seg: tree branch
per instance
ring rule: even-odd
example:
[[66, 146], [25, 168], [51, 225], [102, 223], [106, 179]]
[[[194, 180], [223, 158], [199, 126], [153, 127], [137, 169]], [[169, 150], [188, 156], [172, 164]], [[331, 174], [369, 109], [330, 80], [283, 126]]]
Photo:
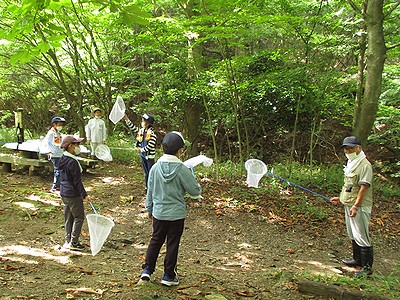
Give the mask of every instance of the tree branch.
[[389, 50], [391, 50], [395, 48], [400, 46], [400, 43], [398, 43], [393, 45], [392, 45], [388, 47], [386, 47], [387, 52]]
[[357, 13], [361, 14], [361, 9], [358, 7], [357, 6], [352, 0], [347, 0], [350, 5]]
[[400, 1], [396, 2], [398, 3], [394, 3], [394, 4], [391, 8], [385, 15], [384, 13], [384, 18], [385, 18], [391, 14], [400, 4]]

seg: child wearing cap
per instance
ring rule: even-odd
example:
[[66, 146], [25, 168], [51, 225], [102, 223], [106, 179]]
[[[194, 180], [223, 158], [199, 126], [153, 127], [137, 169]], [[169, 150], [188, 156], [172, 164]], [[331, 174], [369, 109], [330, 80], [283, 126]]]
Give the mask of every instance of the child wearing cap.
[[346, 225], [348, 235], [352, 242], [353, 254], [353, 259], [342, 260], [343, 263], [352, 267], [363, 267], [360, 270], [355, 272], [356, 276], [372, 275], [372, 271], [373, 257], [373, 250], [369, 233], [369, 226], [373, 201], [372, 192], [372, 185], [373, 173], [371, 164], [367, 159], [365, 154], [362, 149], [361, 142], [356, 136], [349, 136], [344, 139], [341, 146], [348, 161], [344, 169], [344, 184], [339, 197], [334, 197], [329, 200], [336, 205], [340, 203], [344, 205]]
[[107, 135], [105, 123], [103, 119], [102, 120], [103, 111], [101, 108], [97, 107], [92, 110], [93, 118], [90, 119], [85, 127], [87, 142], [91, 147], [91, 155], [93, 156], [95, 155], [95, 151], [96, 149], [99, 144], [106, 144], [106, 139]]
[[81, 251], [85, 248], [79, 241], [79, 239], [85, 215], [84, 210], [83, 200], [89, 202], [89, 197], [82, 183], [82, 168], [76, 156], [80, 154], [80, 149], [79, 144], [84, 138], [76, 138], [71, 135], [65, 136], [60, 148], [64, 149], [64, 153], [59, 162], [60, 176], [60, 194], [64, 205], [65, 239], [65, 243], [63, 247], [67, 249]]
[[170, 132], [165, 135], [162, 144], [164, 155], [160, 157], [149, 173], [148, 188], [146, 199], [146, 209], [148, 214], [148, 218], [152, 220], [153, 230], [152, 236], [149, 243], [141, 276], [141, 280], [149, 280], [155, 269], [157, 259], [161, 248], [166, 240], [166, 252], [164, 260], [164, 275], [161, 282], [164, 285], [169, 286], [178, 285], [179, 281], [177, 277], [176, 270], [178, 252], [180, 241], [184, 228], [184, 223], [187, 213], [186, 203], [184, 197], [186, 193], [192, 196], [199, 196], [201, 193], [201, 188], [190, 169], [183, 164], [179, 157], [184, 150], [185, 141], [179, 132]]
[[59, 161], [63, 153], [61, 148], [62, 136], [61, 131], [66, 121], [64, 118], [57, 116], [51, 119], [51, 127], [43, 141], [46, 143], [45, 147], [49, 158], [53, 165], [54, 174], [53, 179], [53, 183], [50, 192], [54, 193], [59, 191], [60, 187], [59, 180]]
[[138, 147], [138, 152], [141, 158], [143, 171], [144, 171], [145, 183], [145, 191], [147, 190], [148, 178], [150, 170], [155, 162], [156, 147], [157, 137], [155, 132], [153, 128], [154, 121], [154, 117], [148, 114], [143, 114], [142, 117], [141, 128], [136, 127], [129, 119], [125, 113], [124, 119], [127, 125], [133, 136], [135, 136], [136, 144], [137, 149]]

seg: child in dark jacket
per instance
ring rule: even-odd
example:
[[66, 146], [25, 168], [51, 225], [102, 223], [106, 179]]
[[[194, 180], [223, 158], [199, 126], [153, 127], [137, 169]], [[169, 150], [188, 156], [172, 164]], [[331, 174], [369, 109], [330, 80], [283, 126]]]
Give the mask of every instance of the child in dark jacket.
[[80, 155], [80, 149], [79, 144], [84, 138], [75, 138], [72, 134], [64, 137], [60, 147], [64, 149], [64, 153], [59, 162], [60, 176], [60, 193], [64, 206], [64, 212], [65, 230], [66, 232], [64, 248], [72, 250], [82, 251], [85, 247], [79, 242], [79, 238], [84, 220], [85, 215], [83, 202], [84, 198], [89, 203], [89, 198], [82, 182], [82, 168], [75, 155]]

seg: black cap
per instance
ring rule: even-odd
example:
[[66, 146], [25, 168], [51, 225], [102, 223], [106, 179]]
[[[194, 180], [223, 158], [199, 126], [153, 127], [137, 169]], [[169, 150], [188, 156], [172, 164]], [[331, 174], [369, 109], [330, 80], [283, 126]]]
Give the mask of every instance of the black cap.
[[85, 139], [83, 138], [76, 138], [72, 135], [67, 135], [62, 137], [62, 142], [60, 147], [63, 149], [67, 149], [71, 143], [79, 143], [83, 141]]
[[348, 146], [349, 147], [354, 147], [359, 146], [361, 145], [361, 141], [355, 136], [350, 136], [348, 137], [347, 137], [343, 140], [341, 148]]
[[52, 118], [51, 123], [52, 125], [57, 122], [64, 122], [65, 124], [66, 120], [64, 118], [57, 116], [56, 116]]
[[187, 143], [184, 139], [181, 133], [176, 131], [172, 131], [172, 132], [166, 134], [162, 142], [163, 148], [165, 153], [173, 155], [177, 153], [179, 149], [184, 147]]
[[145, 121], [147, 123], [151, 125], [153, 125], [154, 121], [154, 117], [151, 115], [147, 114], [143, 114], [142, 117]]

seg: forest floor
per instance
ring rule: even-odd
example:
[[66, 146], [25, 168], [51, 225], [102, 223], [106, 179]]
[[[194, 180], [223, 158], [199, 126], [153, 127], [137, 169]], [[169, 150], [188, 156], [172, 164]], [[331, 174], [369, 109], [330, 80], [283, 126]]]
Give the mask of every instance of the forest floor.
[[[113, 218], [115, 225], [101, 251], [95, 256], [91, 255], [88, 228], [85, 221], [81, 240], [87, 247], [83, 253], [63, 251], [61, 247], [64, 241], [63, 217], [61, 199], [49, 193], [51, 176], [29, 176], [25, 173], [17, 172], [1, 174], [0, 181], [0, 299], [200, 299], [207, 295], [221, 295], [229, 299], [317, 299], [316, 296], [304, 295], [298, 291], [296, 278], [304, 273], [349, 277], [354, 269], [349, 269], [340, 264], [340, 259], [348, 257], [351, 252], [351, 244], [346, 235], [342, 207], [336, 207], [298, 191], [291, 193], [282, 193], [280, 199], [274, 199], [265, 192], [267, 188], [253, 189], [246, 187], [244, 181], [224, 180], [217, 182], [202, 178], [203, 198], [201, 202], [188, 199], [189, 211], [178, 257], [178, 275], [181, 285], [170, 288], [164, 287], [159, 283], [163, 273], [163, 248], [151, 283], [140, 282], [141, 267], [151, 232], [151, 225], [144, 210], [143, 178], [140, 166], [111, 162], [90, 170], [82, 177], [98, 213]], [[394, 202], [377, 203], [372, 216], [371, 229], [375, 252], [374, 275], [364, 280], [369, 281], [380, 275], [399, 276], [400, 230], [399, 211]], [[295, 213], [288, 208], [293, 206], [300, 197], [310, 197], [309, 202], [329, 212], [325, 220], [319, 221], [302, 212]], [[88, 205], [86, 213], [93, 213]], [[363, 289], [363, 284], [353, 289]]]

